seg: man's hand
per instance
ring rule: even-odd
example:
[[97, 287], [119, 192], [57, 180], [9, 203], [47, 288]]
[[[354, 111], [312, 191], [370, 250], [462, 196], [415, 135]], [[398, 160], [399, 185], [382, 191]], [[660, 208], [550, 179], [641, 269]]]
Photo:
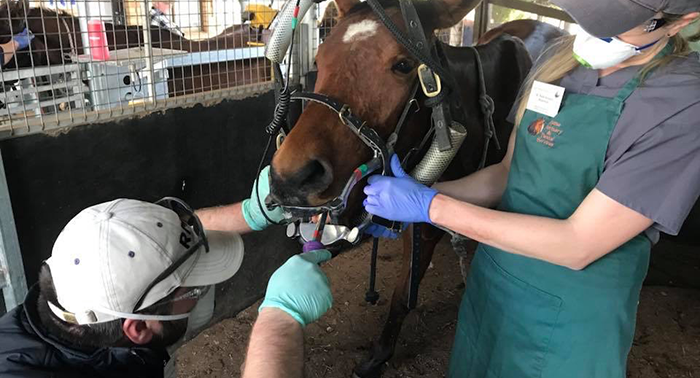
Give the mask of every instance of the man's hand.
[[316, 250], [292, 257], [273, 274], [269, 281], [265, 298], [261, 305], [259, 310], [269, 307], [274, 307], [285, 311], [303, 326], [316, 321], [332, 306], [333, 299], [327, 277], [317, 264], [331, 259], [331, 253], [326, 250]]
[[242, 206], [243, 216], [246, 222], [252, 230], [259, 231], [264, 229], [273, 223], [268, 221], [267, 217], [274, 222], [279, 222], [284, 219], [283, 212], [279, 207], [273, 210], [268, 210], [264, 202], [270, 191], [269, 182], [269, 171], [270, 167], [266, 166], [260, 173], [253, 186], [250, 198], [243, 201]]
[[364, 202], [365, 211], [389, 220], [413, 223], [420, 222], [431, 223], [429, 215], [430, 203], [437, 193], [436, 190], [420, 184], [404, 172], [397, 156], [393, 155], [391, 161], [391, 167], [396, 177], [389, 177], [377, 175], [368, 178], [368, 185], [363, 189], [367, 197]]

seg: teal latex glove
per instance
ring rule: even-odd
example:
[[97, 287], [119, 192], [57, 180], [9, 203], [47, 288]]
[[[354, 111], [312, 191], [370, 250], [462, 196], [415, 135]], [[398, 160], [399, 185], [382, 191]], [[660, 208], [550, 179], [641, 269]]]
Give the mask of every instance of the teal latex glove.
[[29, 32], [27, 28], [24, 29], [24, 30], [16, 35], [12, 38], [17, 44], [16, 50], [21, 50], [28, 47], [30, 43], [34, 38], [34, 35]]
[[285, 311], [303, 326], [315, 322], [332, 306], [333, 299], [327, 277], [317, 264], [331, 259], [331, 253], [324, 249], [307, 252], [291, 257], [288, 261], [275, 271], [269, 280], [265, 298], [260, 307], [259, 311], [267, 307], [273, 307]]
[[[283, 211], [279, 207], [271, 211], [267, 209], [264, 202], [270, 191], [269, 180], [269, 173], [270, 167], [266, 166], [261, 172], [256, 182], [259, 182], [258, 189], [256, 193], [256, 187], [254, 182], [250, 198], [243, 201], [242, 206], [243, 217], [248, 225], [252, 230], [259, 231], [268, 227], [271, 223], [267, 220], [263, 214], [263, 210], [271, 220], [278, 223], [284, 219]], [[260, 196], [260, 205], [258, 202], [258, 193]]]

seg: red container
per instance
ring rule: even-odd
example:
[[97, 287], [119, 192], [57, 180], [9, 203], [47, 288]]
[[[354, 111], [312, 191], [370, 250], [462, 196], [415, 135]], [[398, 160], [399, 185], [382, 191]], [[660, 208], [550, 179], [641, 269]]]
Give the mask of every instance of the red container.
[[109, 52], [108, 45], [104, 23], [100, 20], [93, 20], [88, 20], [88, 36], [92, 60], [103, 61], [109, 60]]

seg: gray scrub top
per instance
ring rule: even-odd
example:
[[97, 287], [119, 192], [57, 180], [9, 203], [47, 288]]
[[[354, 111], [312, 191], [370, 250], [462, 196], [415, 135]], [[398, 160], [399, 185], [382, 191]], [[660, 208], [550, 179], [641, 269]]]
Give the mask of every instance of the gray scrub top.
[[[610, 139], [604, 164], [604, 170], [596, 188], [609, 197], [654, 221], [652, 227], [645, 232], [654, 243], [658, 241], [660, 232], [676, 235], [700, 194], [700, 56], [696, 52], [685, 58], [677, 58], [668, 65], [653, 72], [627, 100], [621, 116]], [[566, 89], [566, 93], [574, 93], [612, 98], [642, 67], [638, 66], [623, 69], [601, 78], [596, 70], [579, 67], [563, 78], [558, 84]], [[509, 118], [513, 121], [517, 103]], [[544, 59], [540, 58], [535, 66]]]

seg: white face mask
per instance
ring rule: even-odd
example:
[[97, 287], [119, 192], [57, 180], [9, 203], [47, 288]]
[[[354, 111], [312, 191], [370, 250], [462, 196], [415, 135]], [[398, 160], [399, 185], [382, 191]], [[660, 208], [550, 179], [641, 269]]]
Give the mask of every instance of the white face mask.
[[187, 329], [185, 336], [185, 340], [190, 340], [200, 332], [211, 320], [213, 316], [215, 305], [215, 288], [213, 284], [204, 296], [198, 299], [197, 303], [192, 309], [189, 314]]
[[641, 51], [655, 44], [657, 41], [647, 45], [640, 47], [624, 42], [615, 37], [602, 39], [590, 35], [584, 32], [580, 32], [575, 38], [573, 50], [574, 56], [583, 66], [594, 69], [603, 69], [611, 67], [621, 63], [630, 58], [641, 53]]

